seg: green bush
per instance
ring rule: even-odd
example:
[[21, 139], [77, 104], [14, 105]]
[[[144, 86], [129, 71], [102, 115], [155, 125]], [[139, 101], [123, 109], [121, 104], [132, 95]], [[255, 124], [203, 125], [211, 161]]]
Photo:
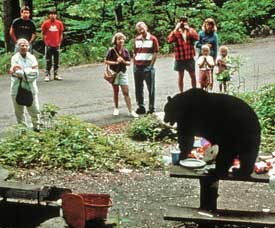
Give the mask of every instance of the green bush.
[[171, 130], [171, 128], [165, 125], [159, 120], [157, 118], [155, 115], [146, 115], [132, 121], [129, 125], [127, 131], [128, 136], [133, 139], [136, 140], [150, 140], [152, 141], [157, 140], [170, 139], [170, 138], [174, 139], [176, 135], [175, 136], [175, 132]]
[[0, 140], [0, 164], [16, 167], [23, 167], [28, 168], [37, 166], [51, 168], [77, 169], [106, 170], [117, 170], [122, 167], [137, 168], [144, 168], [148, 167], [153, 168], [160, 167], [161, 163], [158, 158], [158, 153], [153, 150], [147, 151], [143, 148], [139, 149], [120, 135], [107, 135], [97, 126], [81, 121], [74, 117], [70, 116], [61, 116], [54, 119], [52, 127], [44, 128], [38, 133], [21, 126], [17, 126], [14, 133], [4, 139]]
[[275, 101], [275, 84], [273, 84], [264, 87], [257, 92], [253, 92], [242, 94], [239, 96], [242, 98], [253, 107], [259, 119], [262, 129], [261, 150], [263, 151], [270, 152], [274, 151], [275, 145], [275, 105], [274, 107]]
[[0, 64], [0, 72], [3, 73], [7, 73], [9, 70], [11, 65], [10, 64], [11, 59], [12, 55], [12, 53], [3, 53], [2, 55], [1, 53]]

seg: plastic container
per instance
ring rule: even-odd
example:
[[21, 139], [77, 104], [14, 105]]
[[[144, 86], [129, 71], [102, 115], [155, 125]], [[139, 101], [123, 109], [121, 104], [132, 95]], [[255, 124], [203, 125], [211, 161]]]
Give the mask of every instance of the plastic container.
[[178, 150], [174, 150], [171, 152], [172, 164], [175, 165], [179, 165], [180, 157], [180, 151]]
[[107, 218], [108, 208], [112, 206], [112, 202], [109, 194], [75, 194], [69, 193], [67, 194], [63, 194], [61, 198], [62, 200], [62, 205], [63, 215], [67, 223], [73, 228], [85, 228], [86, 221], [97, 219], [103, 220]]
[[105, 219], [107, 216], [108, 208], [112, 206], [112, 202], [109, 194], [79, 194], [83, 199], [85, 211], [86, 220], [101, 219]]

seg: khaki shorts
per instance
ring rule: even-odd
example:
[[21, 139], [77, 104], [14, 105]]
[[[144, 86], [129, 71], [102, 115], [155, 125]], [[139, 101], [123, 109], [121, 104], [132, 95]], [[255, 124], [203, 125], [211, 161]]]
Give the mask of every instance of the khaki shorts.
[[115, 82], [114, 80], [114, 85], [128, 85], [128, 77], [127, 73], [119, 72], [116, 77]]

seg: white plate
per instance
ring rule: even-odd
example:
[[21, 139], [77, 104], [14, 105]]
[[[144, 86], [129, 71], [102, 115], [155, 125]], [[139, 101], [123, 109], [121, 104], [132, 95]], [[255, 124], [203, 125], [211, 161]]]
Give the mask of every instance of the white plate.
[[206, 165], [206, 162], [205, 162], [201, 160], [190, 158], [188, 159], [180, 160], [179, 164], [184, 167], [193, 168], [198, 168], [202, 167]]

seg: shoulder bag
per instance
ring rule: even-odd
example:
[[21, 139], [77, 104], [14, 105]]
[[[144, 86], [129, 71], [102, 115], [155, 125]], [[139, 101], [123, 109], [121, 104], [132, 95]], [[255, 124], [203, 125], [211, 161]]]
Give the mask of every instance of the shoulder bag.
[[17, 104], [22, 105], [29, 107], [32, 105], [33, 101], [33, 96], [30, 88], [29, 81], [28, 83], [27, 78], [25, 72], [24, 73], [24, 77], [26, 81], [26, 86], [27, 84], [28, 89], [23, 88], [22, 85], [22, 78], [20, 78], [20, 81], [18, 91], [16, 96], [16, 100]]
[[[117, 72], [112, 71], [110, 68], [109, 64], [106, 64], [106, 68], [104, 74], [104, 79], [110, 83], [113, 84], [116, 78], [117, 74]], [[115, 49], [114, 47], [113, 49], [115, 52], [118, 58], [120, 56]]]

